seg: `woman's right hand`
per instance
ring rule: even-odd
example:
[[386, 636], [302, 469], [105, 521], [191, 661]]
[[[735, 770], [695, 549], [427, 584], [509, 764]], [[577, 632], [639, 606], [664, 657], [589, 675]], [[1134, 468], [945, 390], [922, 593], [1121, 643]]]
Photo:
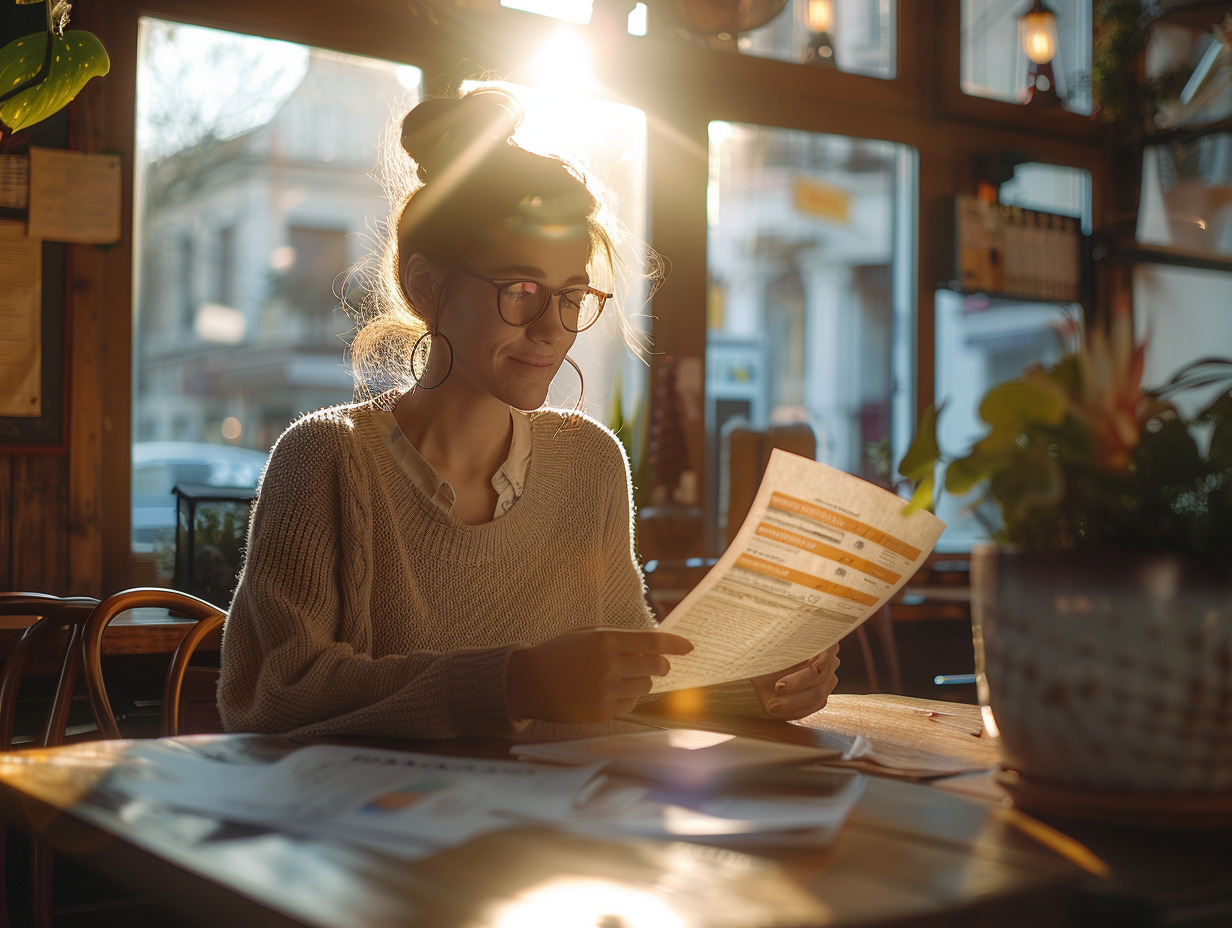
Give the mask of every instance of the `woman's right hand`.
[[588, 627], [567, 632], [538, 645], [517, 649], [511, 655], [508, 671], [508, 699], [511, 718], [540, 720], [564, 723], [589, 723], [605, 721], [632, 710], [639, 698], [651, 692], [652, 676], [664, 676], [671, 667], [666, 655], [682, 655], [691, 652], [693, 645], [681, 636], [652, 630], [605, 627]]

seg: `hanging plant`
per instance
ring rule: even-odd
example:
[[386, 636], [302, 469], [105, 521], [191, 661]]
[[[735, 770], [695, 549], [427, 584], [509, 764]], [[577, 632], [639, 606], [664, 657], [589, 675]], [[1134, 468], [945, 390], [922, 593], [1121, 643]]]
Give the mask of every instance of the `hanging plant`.
[[1116, 123], [1134, 119], [1138, 115], [1139, 91], [1134, 59], [1142, 46], [1137, 33], [1139, 20], [1143, 10], [1141, 0], [1097, 0], [1094, 10], [1092, 45], [1092, 88], [1096, 106], [1096, 115], [1103, 121]]
[[[1175, 100], [1189, 79], [1192, 69], [1180, 63], [1150, 77], [1144, 76], [1142, 59], [1149, 41], [1152, 20], [1142, 0], [1096, 0], [1093, 10], [1092, 61], [1092, 84], [1095, 106], [1094, 116], [1102, 121], [1126, 127], [1148, 128], [1160, 106]], [[1220, 26], [1216, 26], [1214, 32], [1216, 39], [1225, 40]]]
[[15, 0], [19, 4], [43, 3], [46, 9], [46, 30], [13, 40], [0, 49], [0, 122], [12, 132], [24, 129], [56, 113], [70, 102], [91, 78], [107, 74], [110, 66], [109, 58], [100, 41], [91, 33], [79, 30], [66, 30], [72, 5], [62, 0]]

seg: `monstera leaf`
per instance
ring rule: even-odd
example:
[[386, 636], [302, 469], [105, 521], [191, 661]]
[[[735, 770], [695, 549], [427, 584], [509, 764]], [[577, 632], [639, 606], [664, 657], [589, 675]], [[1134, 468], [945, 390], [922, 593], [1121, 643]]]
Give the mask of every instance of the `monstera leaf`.
[[91, 78], [108, 74], [110, 63], [106, 51], [94, 35], [86, 31], [70, 30], [61, 35], [46, 31], [16, 39], [0, 49], [0, 93], [22, 85], [39, 74], [47, 54], [48, 42], [52, 42], [48, 74], [44, 79], [20, 91], [0, 104], [0, 121], [14, 132], [39, 122], [66, 106]]

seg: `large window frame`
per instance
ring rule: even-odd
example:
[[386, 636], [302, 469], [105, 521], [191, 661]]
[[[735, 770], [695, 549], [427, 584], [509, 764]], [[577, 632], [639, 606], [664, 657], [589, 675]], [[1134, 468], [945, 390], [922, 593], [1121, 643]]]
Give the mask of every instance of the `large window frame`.
[[[953, 276], [948, 230], [954, 195], [974, 188], [973, 164], [979, 155], [1013, 150], [1034, 160], [1084, 168], [1096, 179], [1092, 195], [1097, 226], [1104, 211], [1109, 158], [1098, 125], [1067, 112], [1029, 112], [1022, 106], [963, 95], [959, 83], [960, 0], [923, 4], [902, 0], [897, 5], [897, 60], [894, 79], [886, 80], [713, 50], [657, 29], [652, 19], [647, 37], [630, 36], [602, 21], [588, 25], [601, 51], [597, 78], [647, 114], [649, 125], [650, 241], [672, 264], [671, 278], [653, 302], [655, 352], [705, 359], [707, 124], [716, 119], [901, 142], [919, 152], [918, 212], [920, 233], [915, 260], [918, 328], [914, 394], [919, 408], [933, 400], [933, 293], [938, 282]], [[83, 95], [76, 112], [81, 148], [121, 151], [132, 165], [138, 15], [149, 15], [404, 62], [423, 69], [428, 85], [459, 74], [459, 62], [512, 77], [518, 50], [535, 46], [554, 22], [507, 8], [443, 10], [438, 26], [427, 23], [402, 3], [373, 0], [360, 4], [315, 0], [253, 4], [240, 0], [217, 0], [206, 8], [176, 0], [100, 0], [82, 7], [75, 25], [97, 32], [112, 56], [112, 72]], [[71, 523], [88, 525], [79, 547], [82, 576], [97, 576], [96, 589], [111, 590], [147, 579], [128, 551], [131, 429], [132, 170], [125, 177], [124, 237], [111, 251], [74, 249], [75, 286], [83, 292], [78, 309], [79, 344], [98, 338], [102, 389], [97, 407], [80, 410], [75, 428], [83, 454], [94, 448], [98, 459], [74, 464]], [[705, 431], [701, 418], [684, 422], [690, 454], [704, 461]]]

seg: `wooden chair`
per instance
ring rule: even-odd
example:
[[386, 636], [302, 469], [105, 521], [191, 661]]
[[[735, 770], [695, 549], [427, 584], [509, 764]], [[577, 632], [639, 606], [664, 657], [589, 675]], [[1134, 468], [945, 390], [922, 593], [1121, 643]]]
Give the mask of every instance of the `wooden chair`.
[[122, 737], [104, 679], [102, 664], [102, 639], [107, 626], [120, 614], [139, 608], [162, 608], [179, 617], [194, 619], [173, 653], [164, 682], [160, 735], [171, 736], [183, 733], [183, 695], [192, 657], [204, 639], [221, 628], [225, 617], [224, 610], [192, 595], [169, 589], [149, 587], [138, 587], [118, 592], [104, 599], [92, 612], [82, 634], [81, 649], [87, 692], [101, 735], [109, 740]]
[[[68, 733], [69, 714], [80, 668], [80, 641], [82, 630], [90, 614], [99, 601], [90, 597], [61, 597], [40, 593], [0, 592], [0, 615], [29, 615], [40, 617], [27, 628], [4, 661], [0, 673], [0, 744], [6, 750], [28, 747], [49, 747], [63, 743]], [[59, 656], [58, 676], [51, 695], [40, 737], [18, 741], [16, 729], [19, 690], [29, 674], [39, 665], [55, 660], [56, 652]], [[59, 639], [59, 648], [52, 649]]]
[[812, 459], [816, 457], [816, 437], [808, 423], [795, 423], [771, 426], [759, 430], [739, 422], [732, 422], [726, 432], [726, 543], [730, 545], [746, 517], [762, 481], [772, 450], [779, 448]]
[[[903, 684], [890, 607], [887, 603], [859, 627], [855, 632], [866, 674], [869, 692], [903, 693]], [[875, 638], [876, 647], [872, 644]]]
[[[60, 745], [68, 738], [71, 709], [81, 665], [80, 639], [82, 631], [98, 600], [90, 597], [63, 597], [31, 592], [0, 592], [0, 616], [38, 616], [35, 622], [27, 627], [0, 667], [0, 745], [6, 751]], [[20, 692], [27, 677], [45, 668], [52, 669], [56, 679], [49, 695], [39, 735], [18, 734], [17, 721]], [[30, 842], [32, 924], [43, 927], [51, 925], [52, 899], [52, 853], [37, 837]], [[0, 827], [0, 924], [5, 928], [9, 925], [5, 854], [6, 835]]]
[[[172, 654], [163, 687], [161, 735], [180, 734], [183, 724], [182, 695], [191, 661], [201, 641], [221, 627], [225, 613], [197, 597], [166, 589], [138, 588], [117, 593], [101, 601], [88, 597], [62, 598], [36, 593], [0, 593], [0, 615], [40, 615], [17, 642], [0, 671], [0, 747], [50, 747], [65, 742], [69, 726], [69, 712], [81, 677], [96, 727], [89, 736], [112, 739], [122, 735], [107, 693], [102, 666], [102, 638], [108, 624], [120, 614], [136, 608], [164, 608], [196, 622], [185, 626], [185, 633]], [[58, 655], [59, 668], [40, 737], [19, 745], [15, 743], [17, 696], [23, 680], [34, 669], [48, 666], [48, 655]], [[38, 928], [51, 928], [54, 904], [52, 887], [53, 856], [36, 838], [32, 843], [31, 922]], [[6, 902], [0, 914], [0, 928], [8, 928], [7, 897], [0, 895]], [[202, 667], [213, 680], [217, 673]]]

